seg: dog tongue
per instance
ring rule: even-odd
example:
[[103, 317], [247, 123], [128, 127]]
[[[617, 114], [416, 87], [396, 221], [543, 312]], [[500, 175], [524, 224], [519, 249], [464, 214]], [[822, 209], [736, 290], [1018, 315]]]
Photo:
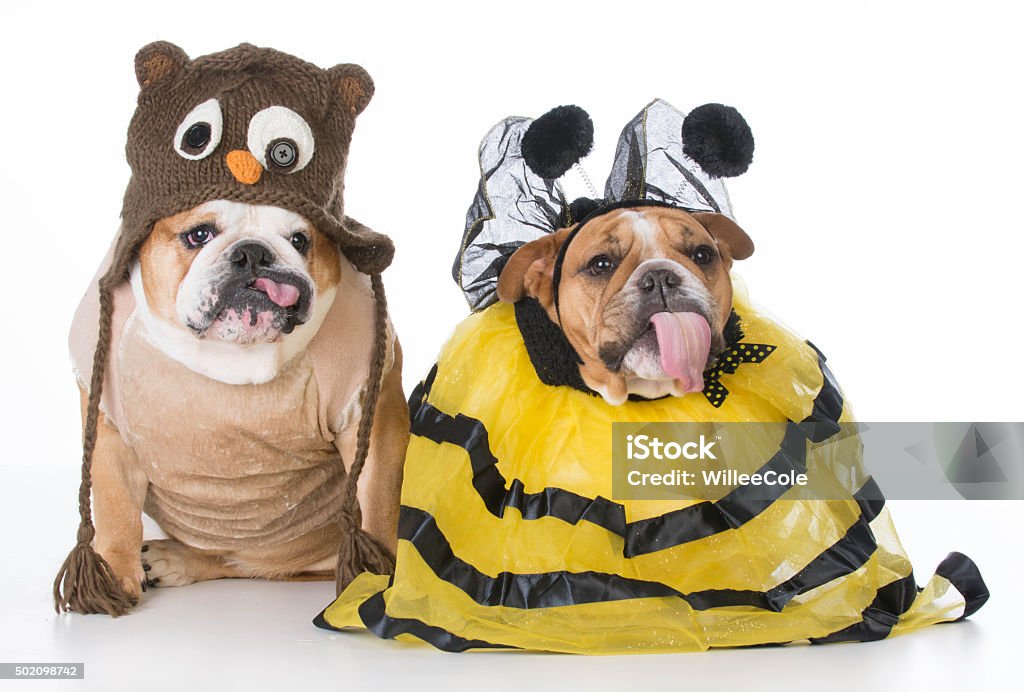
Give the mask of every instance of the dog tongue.
[[670, 313], [663, 312], [652, 315], [651, 321], [655, 329], [663, 369], [667, 374], [680, 381], [686, 392], [697, 392], [704, 388], [703, 373], [710, 350], [710, 328], [704, 317], [699, 314], [691, 312]]
[[293, 305], [298, 301], [300, 293], [297, 287], [289, 284], [276, 282], [266, 277], [258, 278], [252, 285], [252, 288], [266, 293], [272, 302], [282, 307], [289, 307]]

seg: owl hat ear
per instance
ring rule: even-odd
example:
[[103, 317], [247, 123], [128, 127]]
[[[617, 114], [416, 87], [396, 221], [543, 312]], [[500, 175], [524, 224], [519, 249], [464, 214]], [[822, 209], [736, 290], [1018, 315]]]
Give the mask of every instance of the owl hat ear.
[[180, 71], [190, 61], [184, 50], [172, 43], [164, 41], [157, 41], [147, 45], [138, 51], [135, 58], [135, 73], [140, 88], [146, 88], [164, 80]]
[[327, 74], [331, 87], [337, 96], [353, 116], [359, 115], [366, 108], [374, 93], [374, 84], [368, 72], [360, 66], [355, 64], [340, 64], [327, 70]]

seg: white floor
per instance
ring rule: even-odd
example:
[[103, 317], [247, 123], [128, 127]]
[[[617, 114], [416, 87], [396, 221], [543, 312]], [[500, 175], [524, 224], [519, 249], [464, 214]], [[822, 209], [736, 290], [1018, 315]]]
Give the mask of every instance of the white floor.
[[338, 634], [316, 629], [310, 621], [333, 597], [332, 583], [277, 583], [231, 580], [149, 591], [137, 611], [116, 620], [105, 616], [55, 615], [51, 601], [52, 578], [74, 536], [76, 521], [73, 504], [77, 482], [73, 472], [48, 468], [0, 467], [0, 525], [3, 553], [0, 596], [0, 662], [85, 662], [85, 680], [23, 683], [0, 681], [2, 689], [39, 688], [179, 690], [332, 688], [345, 690], [438, 689], [526, 690], [676, 689], [790, 689], [799, 681], [839, 690], [976, 690], [1017, 686], [1022, 642], [1021, 529], [1024, 502], [892, 502], [895, 520], [922, 582], [948, 550], [959, 549], [977, 560], [994, 596], [970, 622], [938, 626], [922, 632], [877, 643], [717, 651], [701, 654], [619, 657], [582, 657], [514, 652], [445, 654], [428, 647], [379, 640], [366, 633]]

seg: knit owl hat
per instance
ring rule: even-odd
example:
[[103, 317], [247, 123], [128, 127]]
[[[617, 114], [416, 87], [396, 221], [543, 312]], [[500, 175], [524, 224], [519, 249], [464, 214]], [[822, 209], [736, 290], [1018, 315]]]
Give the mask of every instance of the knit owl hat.
[[343, 540], [338, 561], [338, 590], [364, 569], [380, 573], [393, 569], [393, 559], [385, 548], [362, 529], [355, 485], [365, 460], [386, 350], [386, 303], [380, 276], [393, 257], [392, 241], [343, 215], [343, 176], [356, 117], [366, 107], [375, 89], [368, 73], [358, 65], [344, 64], [325, 70], [287, 54], [247, 44], [191, 60], [179, 46], [159, 41], [139, 50], [134, 65], [140, 87], [137, 108], [129, 126], [126, 153], [132, 173], [123, 201], [122, 222], [109, 271], [99, 280], [100, 326], [94, 357], [83, 440], [82, 480], [79, 497], [81, 520], [76, 543], [53, 583], [56, 609], [119, 615], [132, 606], [106, 561], [90, 546], [95, 533], [91, 513], [91, 467], [102, 387], [110, 345], [114, 287], [127, 279], [132, 260], [157, 221], [215, 199], [281, 207], [302, 215], [333, 240], [359, 271], [370, 275], [376, 302], [376, 335], [369, 377], [364, 391], [356, 457], [343, 483], [344, 506], [340, 510]]

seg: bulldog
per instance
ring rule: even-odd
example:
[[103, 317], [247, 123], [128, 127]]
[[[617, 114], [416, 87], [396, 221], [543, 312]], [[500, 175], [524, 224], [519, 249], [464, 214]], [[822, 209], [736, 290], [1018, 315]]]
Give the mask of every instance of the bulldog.
[[[361, 392], [368, 373], [373, 335], [373, 297], [368, 281], [311, 222], [283, 208], [217, 200], [157, 221], [132, 266], [129, 284], [115, 290], [113, 372], [108, 372], [109, 404], [101, 409], [92, 469], [97, 550], [110, 565], [126, 594], [136, 599], [147, 586], [177, 586], [223, 577], [328, 578], [333, 575], [341, 535], [337, 521], [343, 468], [354, 461]], [[408, 414], [401, 383], [401, 348], [389, 326], [387, 359], [371, 437], [370, 452], [358, 486], [363, 528], [391, 550], [395, 548], [402, 461], [407, 440]], [[72, 346], [92, 342], [75, 334], [95, 327], [95, 289], [83, 301], [73, 327]], [[142, 512], [147, 512], [170, 538], [143, 540]], [[88, 391], [80, 381], [84, 422]]]
[[[335, 571], [340, 589], [361, 570], [387, 571], [393, 563], [408, 416], [401, 383], [401, 349], [388, 318], [381, 275], [393, 258], [393, 242], [347, 216], [343, 201], [344, 175], [354, 124], [374, 93], [373, 81], [363, 67], [347, 62], [325, 69], [278, 51], [246, 44], [193, 59], [175, 44], [160, 41], [144, 46], [134, 58], [140, 96], [128, 129], [125, 153], [131, 171], [116, 237], [75, 315], [70, 334], [71, 353], [82, 398], [83, 448], [77, 541], [54, 578], [55, 609], [118, 615], [128, 612], [146, 586], [175, 586], [224, 577], [325, 578]], [[142, 513], [152, 517], [168, 538], [144, 541]]]
[[673, 206], [642, 206], [617, 208], [586, 220], [574, 230], [568, 227], [523, 245], [513, 254], [499, 276], [498, 299], [512, 304], [524, 298], [536, 299], [576, 352], [582, 381], [611, 405], [622, 405], [631, 394], [649, 399], [703, 390], [703, 372], [726, 346], [725, 331], [732, 308], [732, 288], [729, 272], [733, 261], [751, 257], [754, 247], [748, 235], [730, 217], [714, 213], [689, 213]]

